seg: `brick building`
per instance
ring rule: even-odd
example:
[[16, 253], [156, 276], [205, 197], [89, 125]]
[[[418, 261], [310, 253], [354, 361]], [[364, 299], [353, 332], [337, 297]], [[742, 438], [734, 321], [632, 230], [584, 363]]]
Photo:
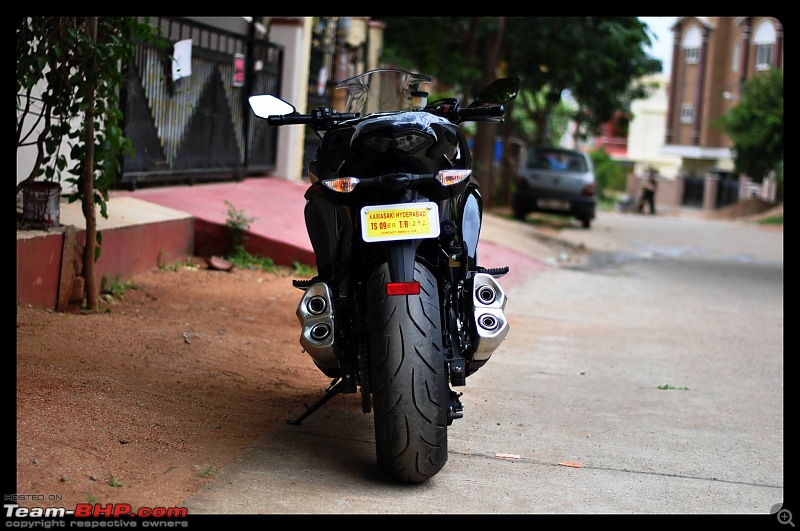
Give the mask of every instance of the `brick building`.
[[[661, 154], [681, 157], [680, 174], [687, 178], [717, 181], [717, 194], [704, 194], [702, 204], [708, 208], [719, 202], [716, 197], [708, 196], [723, 193], [727, 181], [733, 181], [739, 198], [757, 195], [767, 199], [774, 199], [774, 182], [767, 181], [756, 185], [746, 176], [734, 176], [730, 139], [711, 123], [738, 103], [745, 82], [754, 76], [771, 69], [783, 70], [783, 27], [778, 19], [771, 17], [678, 17], [673, 27], [673, 57], [669, 86], [665, 136]], [[705, 183], [703, 189], [708, 193], [711, 183]]]

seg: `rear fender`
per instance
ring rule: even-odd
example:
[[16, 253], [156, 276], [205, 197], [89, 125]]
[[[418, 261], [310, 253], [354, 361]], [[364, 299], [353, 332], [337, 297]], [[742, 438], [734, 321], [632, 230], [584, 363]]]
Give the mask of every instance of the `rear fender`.
[[382, 243], [387, 258], [390, 280], [392, 282], [410, 282], [414, 281], [414, 276], [416, 252], [421, 240], [407, 240], [386, 242]]

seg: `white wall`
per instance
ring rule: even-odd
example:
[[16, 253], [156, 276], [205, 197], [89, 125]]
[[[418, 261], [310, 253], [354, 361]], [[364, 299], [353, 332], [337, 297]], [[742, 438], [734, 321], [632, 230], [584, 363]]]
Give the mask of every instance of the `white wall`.
[[[17, 185], [28, 176], [33, 167], [36, 156], [36, 150], [35, 146], [19, 147], [16, 152], [17, 168]], [[17, 103], [17, 121], [21, 115], [19, 107], [25, 105], [25, 99], [21, 97]], [[24, 125], [24, 130], [27, 131], [34, 121], [28, 118]], [[34, 141], [37, 135], [35, 133], [30, 136], [28, 141]], [[34, 89], [35, 92], [41, 92]]]
[[[16, 176], [17, 185], [28, 177], [34, 166], [38, 151], [35, 145], [19, 147], [16, 151], [16, 159], [17, 163]], [[38, 115], [34, 113], [29, 113], [24, 122], [23, 131], [23, 135], [28, 133], [32, 127], [36, 122]], [[42, 129], [41, 124], [23, 141], [26, 143], [35, 143]], [[70, 149], [68, 143], [68, 139], [62, 140], [61, 153], [67, 155], [68, 167], [73, 164], [69, 156]], [[32, 94], [34, 111], [37, 109], [36, 101], [40, 100], [42, 89], [35, 87]], [[71, 176], [65, 173], [62, 178], [62, 189], [67, 190], [74, 188], [69, 183], [63, 182], [63, 180]], [[25, 98], [21, 98], [18, 103], [17, 118], [21, 117], [20, 107], [24, 107], [25, 103]], [[39, 87], [44, 86], [41, 82]], [[41, 180], [42, 176], [37, 179]]]
[[[293, 104], [298, 112], [305, 113], [307, 106], [312, 26], [312, 17], [298, 17], [294, 19], [281, 19], [272, 21], [269, 38], [271, 42], [282, 45], [285, 51], [282, 76], [282, 93], [278, 96]], [[303, 171], [304, 140], [306, 133], [306, 126], [285, 126], [278, 128], [278, 143], [275, 176], [293, 180], [302, 180]]]
[[648, 99], [634, 101], [631, 108], [633, 117], [629, 124], [627, 152], [627, 158], [634, 161], [635, 165], [634, 172], [639, 175], [645, 175], [649, 167], [655, 167], [662, 178], [673, 178], [677, 175], [682, 163], [681, 157], [672, 155], [662, 155], [660, 151], [664, 144], [664, 139], [666, 131], [666, 117], [668, 105], [668, 80], [666, 76], [659, 74], [647, 80], [658, 82], [658, 90]]

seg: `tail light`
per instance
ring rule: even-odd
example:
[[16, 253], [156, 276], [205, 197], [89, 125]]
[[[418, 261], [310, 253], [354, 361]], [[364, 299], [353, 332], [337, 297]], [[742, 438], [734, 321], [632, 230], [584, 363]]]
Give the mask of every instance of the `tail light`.
[[391, 282], [386, 284], [386, 292], [387, 296], [410, 295], [419, 295], [420, 291], [420, 284], [416, 280], [411, 282]]

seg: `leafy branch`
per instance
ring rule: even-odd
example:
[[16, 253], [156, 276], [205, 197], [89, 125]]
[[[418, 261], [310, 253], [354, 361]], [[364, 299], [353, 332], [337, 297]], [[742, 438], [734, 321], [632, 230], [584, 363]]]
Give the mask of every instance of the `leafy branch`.
[[17, 148], [35, 145], [37, 155], [29, 175], [17, 185], [17, 194], [30, 183], [40, 178], [53, 182], [65, 181], [75, 186], [67, 198], [70, 203], [81, 200], [86, 223], [86, 245], [84, 251], [84, 266], [87, 308], [97, 310], [97, 287], [94, 277], [94, 264], [101, 254], [102, 234], [96, 229], [95, 208], [99, 204], [101, 216], [107, 218], [108, 192], [120, 173], [122, 156], [133, 151], [132, 143], [124, 135], [122, 124], [123, 113], [120, 99], [126, 80], [126, 67], [134, 56], [137, 42], [166, 45], [166, 41], [157, 37], [157, 32], [147, 19], [132, 17], [21, 17], [16, 20], [17, 67]]

